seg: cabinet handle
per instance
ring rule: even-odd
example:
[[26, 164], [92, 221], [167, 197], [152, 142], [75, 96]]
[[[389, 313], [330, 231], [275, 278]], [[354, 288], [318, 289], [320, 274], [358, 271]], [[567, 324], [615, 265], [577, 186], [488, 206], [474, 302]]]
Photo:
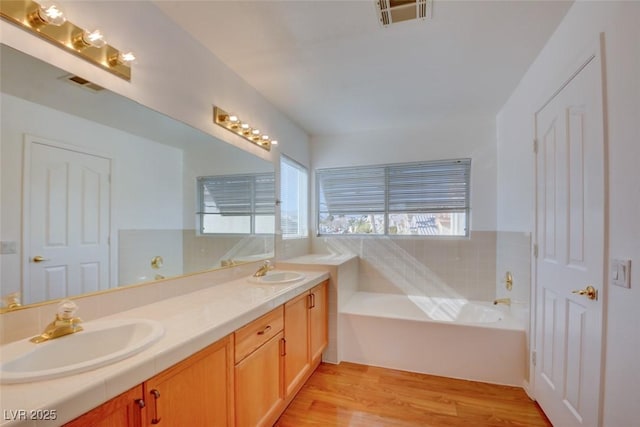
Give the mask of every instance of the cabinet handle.
[[286, 356], [286, 340], [287, 339], [283, 338], [280, 340], [281, 348], [281, 356]]
[[262, 330], [257, 332], [257, 335], [263, 335], [271, 329], [271, 327], [272, 326], [268, 325]]
[[158, 415], [158, 404], [157, 402], [160, 396], [160, 392], [156, 389], [151, 389], [150, 393], [154, 398], [154, 416], [151, 421], [151, 424], [158, 424], [160, 423], [161, 419]]
[[315, 308], [316, 304], [315, 297], [315, 293], [312, 293], [310, 294], [312, 303], [311, 306], [311, 308]]
[[144, 399], [135, 399], [135, 404], [141, 409], [143, 409], [146, 405]]
[[308, 309], [312, 309], [313, 307], [313, 294], [310, 294], [307, 296], [308, 300]]

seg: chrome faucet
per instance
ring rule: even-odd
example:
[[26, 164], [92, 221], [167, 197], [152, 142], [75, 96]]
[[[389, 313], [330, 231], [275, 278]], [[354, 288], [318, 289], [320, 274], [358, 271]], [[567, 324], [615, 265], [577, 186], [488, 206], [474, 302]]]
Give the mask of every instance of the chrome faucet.
[[253, 275], [253, 277], [262, 277], [266, 275], [268, 271], [274, 269], [269, 260], [266, 260], [263, 264]]
[[511, 304], [511, 299], [509, 298], [500, 298], [502, 299], [498, 299], [494, 300], [493, 304], [495, 305], [500, 304], [504, 304], [508, 306], [512, 305]]
[[63, 300], [59, 305], [56, 317], [45, 329], [43, 333], [37, 336], [33, 337], [30, 341], [34, 343], [39, 343], [75, 333], [83, 330], [83, 327], [79, 324], [83, 321], [79, 318], [74, 316], [78, 308], [78, 307], [72, 300]]

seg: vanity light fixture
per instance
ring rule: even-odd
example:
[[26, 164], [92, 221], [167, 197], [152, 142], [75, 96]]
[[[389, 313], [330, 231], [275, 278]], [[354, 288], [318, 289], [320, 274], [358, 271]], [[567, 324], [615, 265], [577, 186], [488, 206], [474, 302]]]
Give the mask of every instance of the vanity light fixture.
[[258, 128], [252, 128], [250, 124], [241, 120], [236, 114], [229, 113], [222, 109], [214, 106], [214, 122], [218, 125], [240, 136], [262, 148], [270, 152], [272, 145], [277, 145], [277, 141], [271, 139], [269, 135], [263, 134]]
[[80, 27], [67, 20], [64, 14], [58, 5], [52, 2], [44, 0], [35, 1], [31, 0], [1, 0], [0, 5], [0, 17], [17, 26], [52, 43], [57, 46], [86, 60], [128, 81], [131, 81], [131, 64], [135, 58], [131, 52], [123, 52], [106, 43], [103, 33], [99, 30], [90, 31]]

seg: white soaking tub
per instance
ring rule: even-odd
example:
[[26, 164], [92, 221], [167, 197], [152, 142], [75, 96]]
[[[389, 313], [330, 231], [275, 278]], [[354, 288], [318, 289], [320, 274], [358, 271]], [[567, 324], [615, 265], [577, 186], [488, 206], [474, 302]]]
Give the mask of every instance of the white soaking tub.
[[500, 384], [522, 386], [525, 377], [526, 347], [524, 326], [506, 310], [491, 303], [452, 298], [437, 298], [365, 292], [356, 292], [340, 310], [341, 322], [341, 360], [414, 372]]

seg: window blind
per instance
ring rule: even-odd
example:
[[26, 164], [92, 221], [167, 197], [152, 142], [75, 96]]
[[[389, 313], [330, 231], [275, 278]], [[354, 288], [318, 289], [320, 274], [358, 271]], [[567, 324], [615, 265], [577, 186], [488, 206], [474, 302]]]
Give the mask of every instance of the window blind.
[[469, 207], [470, 159], [459, 159], [457, 160], [437, 161], [387, 166], [388, 176], [387, 186], [388, 194], [388, 212], [416, 213], [445, 211], [450, 212], [466, 211]]
[[375, 166], [322, 169], [316, 171], [319, 232], [331, 234], [413, 234], [464, 235], [468, 232], [467, 228], [470, 205], [470, 175], [471, 159], [443, 160]]
[[202, 206], [201, 212], [207, 214], [236, 215], [265, 214], [274, 214], [275, 208], [275, 181], [274, 174], [241, 175], [230, 175], [203, 177], [199, 178]]
[[319, 212], [336, 215], [345, 214], [385, 213], [385, 167], [358, 167], [356, 168], [319, 169], [316, 174], [319, 198]]

